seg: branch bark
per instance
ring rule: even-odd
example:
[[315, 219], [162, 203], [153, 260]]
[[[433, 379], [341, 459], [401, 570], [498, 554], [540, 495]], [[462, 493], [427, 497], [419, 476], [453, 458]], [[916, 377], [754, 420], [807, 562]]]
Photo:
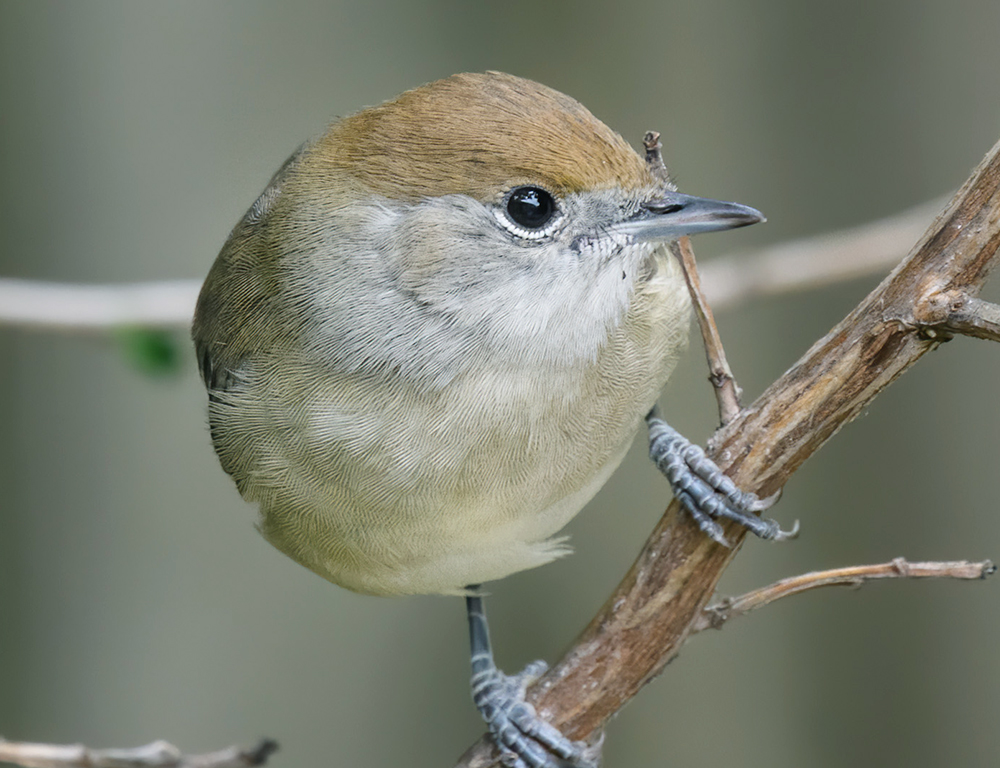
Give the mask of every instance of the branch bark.
[[[875, 396], [951, 333], [962, 333], [961, 326], [948, 325], [956, 301], [975, 299], [1000, 255], [1000, 143], [993, 148], [911, 252], [872, 293], [739, 416], [716, 433], [709, 445], [709, 455], [744, 488], [765, 497], [777, 491], [803, 462], [870, 403]], [[735, 546], [727, 550], [701, 534], [686, 517], [678, 515], [678, 503], [673, 500], [625, 578], [565, 656], [529, 692], [529, 699], [543, 716], [573, 739], [589, 739], [677, 654], [703, 610], [745, 534], [739, 526], [726, 525], [726, 536]], [[483, 738], [466, 753], [459, 764], [472, 768], [496, 763], [490, 742]]]
[[689, 291], [692, 295], [696, 318], [700, 329], [710, 372], [709, 379], [715, 391], [720, 417], [720, 424], [727, 424], [737, 417], [741, 409], [742, 392], [733, 375], [727, 360], [712, 310], [702, 290], [692, 245], [689, 237], [684, 237], [671, 245], [671, 249], [680, 262]]

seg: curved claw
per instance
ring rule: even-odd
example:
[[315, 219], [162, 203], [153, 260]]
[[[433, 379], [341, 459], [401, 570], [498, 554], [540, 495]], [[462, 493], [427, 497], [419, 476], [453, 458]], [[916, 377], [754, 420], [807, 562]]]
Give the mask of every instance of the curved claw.
[[779, 530], [772, 539], [777, 542], [798, 538], [800, 529], [800, 524], [799, 520], [795, 520], [792, 527], [789, 531]]
[[516, 677], [523, 681], [522, 692], [547, 672], [549, 668], [549, 664], [543, 660], [536, 660], [526, 665]]
[[779, 488], [776, 492], [769, 496], [763, 498], [757, 497], [757, 501], [750, 506], [751, 511], [758, 512], [765, 511], [773, 506], [779, 501], [783, 494], [783, 488]]

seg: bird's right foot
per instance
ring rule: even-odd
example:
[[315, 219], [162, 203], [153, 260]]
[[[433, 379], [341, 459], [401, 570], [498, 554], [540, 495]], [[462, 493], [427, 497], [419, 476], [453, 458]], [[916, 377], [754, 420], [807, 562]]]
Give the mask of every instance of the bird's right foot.
[[690, 442], [663, 420], [655, 408], [646, 418], [649, 431], [650, 457], [667, 478], [676, 497], [690, 514], [701, 530], [723, 546], [730, 546], [718, 521], [722, 519], [734, 520], [762, 539], [780, 541], [797, 536], [799, 527], [797, 521], [789, 532], [782, 530], [776, 521], [758, 516], [759, 512], [767, 509], [777, 501], [779, 494], [764, 499], [742, 490], [707, 456], [702, 448]]

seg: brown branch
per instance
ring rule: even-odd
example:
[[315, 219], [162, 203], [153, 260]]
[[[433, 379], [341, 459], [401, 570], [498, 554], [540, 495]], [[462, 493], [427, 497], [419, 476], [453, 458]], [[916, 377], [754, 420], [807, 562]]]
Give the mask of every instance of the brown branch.
[[855, 566], [812, 572], [784, 579], [740, 596], [724, 599], [713, 605], [707, 606], [691, 625], [689, 635], [708, 629], [720, 629], [727, 621], [763, 607], [779, 599], [822, 587], [835, 586], [859, 587], [868, 581], [886, 579], [947, 578], [967, 580], [982, 580], [996, 572], [996, 567], [991, 561], [973, 562], [964, 561], [950, 562], [925, 562], [911, 563], [902, 558], [897, 558], [887, 563]]
[[0, 737], [0, 763], [9, 763], [30, 768], [243, 768], [265, 764], [270, 756], [278, 749], [277, 743], [269, 739], [262, 740], [251, 749], [245, 750], [235, 746], [209, 753], [198, 755], [184, 755], [175, 746], [164, 741], [158, 741], [136, 748], [94, 750], [81, 745], [59, 745], [6, 741]]
[[[950, 294], [974, 299], [997, 261], [1000, 244], [1000, 144], [996, 145], [902, 263], [838, 325], [819, 341], [786, 373], [710, 441], [709, 454], [744, 488], [766, 497], [781, 487], [801, 464], [872, 401], [874, 397], [938, 343], [921, 332], [941, 322], [940, 297]], [[701, 613], [745, 533], [734, 525], [726, 525], [726, 537], [737, 544], [729, 550], [714, 543], [679, 513], [674, 500], [647, 541], [639, 557], [611, 597], [564, 657], [528, 693], [538, 712], [572, 738], [583, 739], [598, 734], [606, 722], [676, 655]], [[494, 763], [493, 747], [484, 738], [464, 755], [462, 766], [482, 766]]]

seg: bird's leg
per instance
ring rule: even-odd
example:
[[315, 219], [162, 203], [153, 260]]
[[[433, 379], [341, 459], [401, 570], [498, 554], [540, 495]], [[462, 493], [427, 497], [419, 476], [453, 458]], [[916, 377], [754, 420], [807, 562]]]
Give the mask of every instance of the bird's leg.
[[548, 669], [545, 661], [534, 661], [517, 675], [509, 676], [497, 669], [492, 653], [482, 596], [476, 593], [480, 585], [471, 585], [466, 599], [470, 636], [472, 673], [471, 682], [472, 697], [501, 753], [501, 761], [512, 768], [595, 768], [599, 765], [600, 741], [594, 746], [568, 739], [554, 726], [539, 717], [532, 706], [525, 701], [525, 689]]
[[676, 497], [690, 514], [701, 530], [723, 546], [730, 546], [717, 520], [722, 519], [734, 520], [762, 539], [779, 541], [796, 536], [798, 532], [798, 523], [789, 531], [783, 531], [774, 520], [760, 517], [756, 514], [770, 507], [778, 499], [778, 494], [765, 499], [739, 489], [704, 452], [700, 447], [690, 442], [660, 418], [658, 409], [654, 407], [646, 417], [650, 442], [650, 457], [667, 478]]

